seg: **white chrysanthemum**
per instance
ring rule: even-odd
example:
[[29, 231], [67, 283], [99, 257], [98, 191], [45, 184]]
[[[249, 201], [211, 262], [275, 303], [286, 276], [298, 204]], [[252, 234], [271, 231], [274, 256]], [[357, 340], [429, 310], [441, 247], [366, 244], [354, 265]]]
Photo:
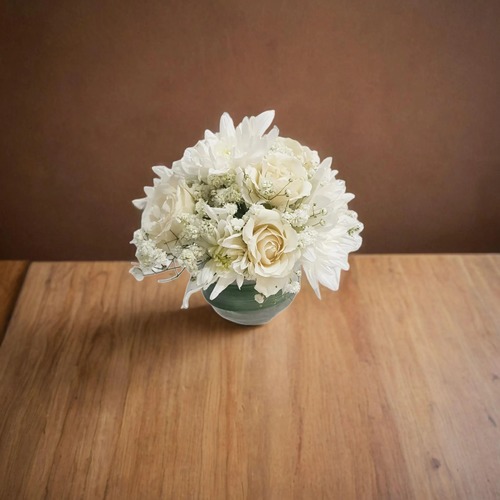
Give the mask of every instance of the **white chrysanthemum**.
[[199, 245], [205, 249], [207, 258], [202, 267], [195, 275], [195, 279], [190, 281], [187, 287], [182, 307], [187, 309], [190, 296], [197, 291], [207, 288], [214, 283], [216, 284], [210, 296], [214, 300], [226, 287], [235, 282], [240, 288], [245, 278], [240, 261], [245, 258], [246, 247], [241, 235], [242, 221], [233, 217], [236, 208], [230, 204], [223, 208], [214, 208], [206, 205], [199, 208], [206, 218], [203, 222], [207, 230], [200, 232]]
[[216, 133], [206, 130], [204, 138], [193, 147], [186, 149], [182, 159], [173, 163], [173, 170], [188, 181], [202, 181], [207, 182], [210, 176], [224, 175], [240, 166], [256, 161], [266, 154], [270, 146], [278, 135], [279, 131], [275, 126], [268, 134], [264, 134], [274, 120], [274, 111], [267, 111], [255, 117], [245, 117], [241, 123], [236, 127], [228, 113], [223, 114], [220, 121], [220, 130]]
[[319, 283], [333, 290], [337, 290], [339, 285], [340, 271], [349, 269], [348, 254], [359, 249], [362, 239], [359, 234], [364, 226], [358, 221], [356, 213], [348, 209], [348, 203], [355, 196], [346, 192], [344, 182], [336, 178], [337, 172], [330, 169], [332, 159], [328, 158], [321, 164], [311, 181], [313, 190], [309, 199], [310, 211], [310, 218], [305, 232], [307, 236], [303, 241], [303, 247], [302, 264], [307, 277], [316, 294], [320, 297]]

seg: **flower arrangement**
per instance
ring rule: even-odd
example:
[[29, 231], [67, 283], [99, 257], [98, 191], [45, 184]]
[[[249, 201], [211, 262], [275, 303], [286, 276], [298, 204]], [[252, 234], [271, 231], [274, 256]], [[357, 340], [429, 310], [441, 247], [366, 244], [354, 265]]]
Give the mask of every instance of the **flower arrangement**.
[[132, 242], [136, 247], [137, 262], [130, 271], [137, 280], [142, 280], [145, 276], [168, 272], [167, 278], [158, 281], [165, 282], [176, 278], [185, 270], [191, 275], [181, 307], [187, 308], [190, 294], [214, 285], [209, 299], [215, 299], [225, 288], [234, 283], [241, 287], [245, 280], [255, 282], [255, 299], [258, 303], [279, 292], [294, 294], [299, 293], [302, 270], [320, 299], [320, 284], [332, 290], [338, 289], [341, 270], [348, 270], [348, 253], [360, 248], [362, 224], [358, 221], [356, 213], [348, 209], [348, 203], [355, 196], [346, 192], [344, 182], [336, 178], [338, 172], [331, 170], [332, 158], [320, 160], [318, 153], [292, 139], [280, 137], [276, 126], [267, 132], [274, 118], [274, 111], [267, 111], [255, 117], [245, 117], [237, 127], [226, 112], [221, 116], [219, 132], [206, 131], [204, 138], [193, 147], [186, 149], [182, 159], [173, 163], [172, 168], [157, 166], [152, 168], [156, 176], [153, 187], [144, 187], [146, 197], [133, 202], [142, 212], [141, 228], [135, 231]]

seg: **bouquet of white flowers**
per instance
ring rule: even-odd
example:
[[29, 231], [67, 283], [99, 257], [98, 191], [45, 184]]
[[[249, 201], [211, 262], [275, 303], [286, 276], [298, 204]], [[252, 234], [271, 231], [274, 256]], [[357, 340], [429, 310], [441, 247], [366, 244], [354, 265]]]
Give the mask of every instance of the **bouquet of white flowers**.
[[173, 163], [172, 168], [161, 166], [152, 167], [156, 177], [153, 186], [144, 188], [146, 197], [133, 202], [135, 206], [143, 210], [141, 228], [135, 231], [132, 243], [137, 246], [136, 256], [138, 261], [130, 271], [136, 279], [164, 272], [170, 274], [160, 283], [177, 278], [185, 269], [191, 274], [182, 307], [187, 309], [190, 294], [214, 285], [209, 299], [215, 299], [225, 288], [234, 283], [241, 287], [245, 280], [255, 283], [255, 299], [258, 303], [279, 292], [295, 294], [299, 291], [302, 268], [315, 293], [320, 297], [319, 283], [335, 291], [339, 285], [340, 269], [348, 270], [348, 253], [359, 248], [362, 240], [359, 234], [363, 227], [354, 211], [348, 210], [348, 203], [355, 196], [346, 192], [344, 182], [336, 178], [337, 171], [331, 171], [332, 158], [326, 158], [321, 163], [318, 153], [292, 139], [280, 137], [276, 127], [266, 133], [274, 118], [274, 111], [267, 111], [255, 117], [247, 117], [236, 127], [227, 112], [221, 116], [219, 132], [206, 131], [204, 139], [186, 150], [182, 159]]

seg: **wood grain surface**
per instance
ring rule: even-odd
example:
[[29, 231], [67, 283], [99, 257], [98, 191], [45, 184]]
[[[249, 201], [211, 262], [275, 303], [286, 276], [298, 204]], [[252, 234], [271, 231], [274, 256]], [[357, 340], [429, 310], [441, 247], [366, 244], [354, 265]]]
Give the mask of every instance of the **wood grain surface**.
[[19, 293], [29, 264], [27, 261], [0, 261], [0, 345], [2, 341], [8, 323], [15, 305]]
[[0, 351], [0, 498], [225, 499], [429, 499], [491, 499], [500, 497], [500, 256], [393, 256], [356, 256], [337, 293], [325, 292], [320, 302], [306, 285], [290, 308], [265, 327], [241, 327], [221, 320], [198, 295], [189, 310], [179, 310], [185, 281], [161, 286], [154, 281], [134, 282], [125, 263], [32, 263]]

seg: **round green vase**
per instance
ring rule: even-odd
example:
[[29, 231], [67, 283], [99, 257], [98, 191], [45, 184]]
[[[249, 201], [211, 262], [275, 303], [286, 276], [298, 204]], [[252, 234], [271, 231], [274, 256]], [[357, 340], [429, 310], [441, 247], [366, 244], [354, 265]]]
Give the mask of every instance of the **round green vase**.
[[210, 295], [216, 285], [214, 284], [202, 292], [207, 302], [211, 305], [215, 312], [225, 319], [238, 324], [245, 325], [261, 325], [267, 323], [277, 315], [289, 306], [295, 297], [295, 294], [285, 293], [280, 292], [264, 299], [263, 303], [258, 303], [255, 299], [256, 292], [254, 282], [245, 282], [240, 288], [235, 284], [230, 285], [218, 295], [215, 299], [211, 300]]

